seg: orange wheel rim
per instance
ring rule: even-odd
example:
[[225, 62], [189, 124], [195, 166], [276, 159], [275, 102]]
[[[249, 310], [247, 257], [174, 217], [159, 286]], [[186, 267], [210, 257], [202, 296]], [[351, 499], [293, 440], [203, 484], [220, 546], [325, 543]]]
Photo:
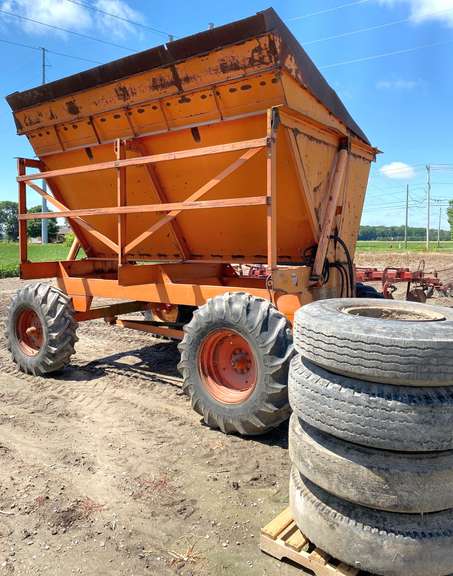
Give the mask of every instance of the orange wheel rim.
[[20, 348], [25, 355], [30, 356], [34, 356], [38, 354], [43, 344], [43, 331], [42, 324], [36, 312], [32, 308], [27, 308], [19, 313], [16, 322], [16, 335]]
[[246, 400], [254, 391], [257, 381], [257, 366], [255, 356], [249, 342], [237, 332], [227, 329], [219, 329], [209, 333], [202, 343], [199, 354], [199, 371], [203, 384], [211, 395], [217, 400], [226, 404], [237, 404]]
[[178, 314], [179, 310], [177, 305], [165, 304], [151, 304], [151, 311], [153, 315], [153, 319], [164, 322], [177, 322], [178, 318]]

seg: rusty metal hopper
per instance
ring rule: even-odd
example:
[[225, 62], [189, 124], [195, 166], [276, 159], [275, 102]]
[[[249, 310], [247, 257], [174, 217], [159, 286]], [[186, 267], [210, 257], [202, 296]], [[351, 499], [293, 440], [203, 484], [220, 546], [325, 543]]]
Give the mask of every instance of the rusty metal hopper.
[[[89, 258], [117, 258], [118, 248], [125, 261], [213, 261], [259, 263], [268, 261], [269, 240], [266, 168], [268, 161], [269, 109], [274, 109], [273, 128], [278, 136], [274, 158], [276, 201], [274, 205], [276, 263], [301, 264], [307, 249], [319, 243], [339, 146], [349, 151], [346, 173], [334, 215], [336, 227], [352, 253], [355, 246], [370, 165], [376, 151], [278, 15], [271, 9], [244, 20], [172, 42], [7, 98], [13, 111], [18, 133], [26, 135], [40, 161], [35, 165], [43, 171], [55, 171], [47, 180], [57, 207], [66, 215], [72, 210], [70, 221]], [[172, 209], [150, 210], [149, 205], [182, 203], [188, 200], [207, 203], [202, 209]], [[118, 216], [117, 207], [143, 207]], [[131, 160], [126, 170], [113, 162]], [[140, 165], [132, 159], [154, 157]], [[96, 168], [101, 163], [109, 163], [105, 169]], [[29, 175], [27, 184], [36, 187]]]

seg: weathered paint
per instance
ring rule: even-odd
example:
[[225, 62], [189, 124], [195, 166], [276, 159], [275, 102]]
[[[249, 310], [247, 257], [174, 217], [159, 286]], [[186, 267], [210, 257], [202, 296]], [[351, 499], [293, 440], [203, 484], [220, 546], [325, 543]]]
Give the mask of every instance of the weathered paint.
[[[186, 151], [269, 137], [267, 109], [279, 110], [280, 125], [276, 130], [275, 156], [271, 155], [276, 177], [272, 220], [276, 226], [276, 259], [280, 265], [304, 266], [307, 254], [316, 246], [323, 221], [339, 146], [348, 141], [349, 159], [336, 208], [334, 226], [353, 255], [371, 162], [377, 154], [285, 26], [275, 17], [272, 27], [263, 29], [254, 21], [241, 36], [236, 29], [229, 29], [238, 42], [232, 43], [222, 31], [215, 49], [202, 50], [214, 45], [214, 36], [199, 36], [172, 44], [171, 53], [151, 51], [148, 70], [141, 55], [102, 67], [30, 93], [11, 97], [19, 132], [27, 135], [45, 170], [55, 170], [115, 160], [114, 141], [123, 138], [125, 158]], [[198, 305], [211, 295], [220, 293], [226, 286], [241, 287], [236, 283], [225, 283], [225, 262], [262, 263], [268, 261], [269, 205], [182, 211], [175, 219], [135, 246], [128, 255], [130, 261], [201, 261], [222, 263], [221, 268], [209, 275], [205, 264], [200, 264], [200, 276], [190, 276], [189, 268], [179, 281], [170, 280], [163, 274], [157, 281], [148, 267], [126, 265], [110, 273], [115, 279], [103, 277], [93, 268], [80, 283], [63, 269], [40, 267], [41, 273], [63, 275], [62, 285], [75, 297], [82, 299], [87, 286], [92, 296], [120, 296], [167, 303]], [[236, 162], [243, 152], [231, 150], [223, 153], [164, 161], [152, 166], [128, 166], [123, 184], [125, 205], [138, 206], [161, 203], [181, 203]], [[69, 209], [96, 209], [98, 213], [83, 218], [103, 236], [90, 236], [73, 225], [89, 258], [108, 258], [113, 261], [119, 256], [114, 249], [118, 241], [118, 217], [102, 210], [118, 205], [116, 169], [52, 177], [47, 184], [57, 199]], [[203, 201], [266, 196], [268, 159], [264, 148], [211, 188]], [[297, 289], [289, 285], [295, 280], [283, 269], [272, 295], [264, 285], [248, 285], [252, 293], [277, 300], [290, 319], [295, 307], [312, 299], [338, 293], [336, 272], [321, 291], [311, 285], [307, 268], [296, 274]], [[130, 244], [164, 216], [152, 211], [122, 216], [124, 239], [122, 246]], [[331, 242], [327, 254], [329, 260], [345, 257]], [[24, 274], [38, 274], [38, 268], [24, 266]], [[136, 295], [149, 284], [147, 297]], [[256, 24], [257, 37], [247, 36]], [[111, 80], [96, 83], [96, 77]]]

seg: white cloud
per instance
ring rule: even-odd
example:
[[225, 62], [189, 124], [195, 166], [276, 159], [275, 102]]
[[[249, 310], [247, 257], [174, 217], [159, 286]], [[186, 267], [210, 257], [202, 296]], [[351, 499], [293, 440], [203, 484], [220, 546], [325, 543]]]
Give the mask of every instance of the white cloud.
[[405, 4], [409, 7], [411, 20], [415, 23], [421, 23], [427, 21], [432, 21], [436, 20], [446, 24], [451, 27], [453, 27], [453, 0], [378, 0], [380, 4], [384, 5], [393, 6], [397, 4]]
[[381, 80], [376, 83], [376, 87], [381, 90], [395, 90], [408, 91], [412, 90], [421, 85], [421, 80], [410, 80], [398, 79], [396, 80]]
[[[87, 8], [78, 4], [65, 0], [2, 0], [0, 4], [2, 10], [19, 14], [27, 18], [55, 26], [77, 31], [84, 30], [97, 30], [108, 33], [113, 36], [122, 37], [133, 32], [139, 33], [137, 28], [124, 20], [144, 21], [141, 14], [131, 8], [125, 0], [94, 0], [93, 7], [120, 17], [116, 18]], [[19, 26], [27, 33], [49, 35], [49, 28], [33, 22], [18, 19], [12, 16], [0, 15], [2, 19]]]
[[[30, 19], [41, 21], [54, 26], [79, 30], [88, 28], [91, 24], [91, 18], [86, 9], [80, 6], [65, 1], [61, 2], [55, 2], [55, 0], [6, 0], [1, 3], [1, 8], [6, 11], [16, 13]], [[49, 29], [36, 23], [5, 16], [10, 23], [17, 23], [24, 30], [29, 33], [42, 34], [49, 34]]]
[[127, 20], [142, 22], [143, 19], [140, 13], [130, 7], [127, 3], [122, 0], [96, 0], [93, 5], [98, 9], [118, 17], [116, 18], [98, 12], [93, 14], [96, 14], [96, 23], [98, 27], [115, 35], [121, 37], [133, 32], [137, 34], [139, 29], [126, 21]]
[[391, 179], [396, 179], [407, 180], [412, 179], [415, 175], [415, 171], [413, 167], [405, 163], [401, 162], [393, 162], [380, 167], [380, 173]]

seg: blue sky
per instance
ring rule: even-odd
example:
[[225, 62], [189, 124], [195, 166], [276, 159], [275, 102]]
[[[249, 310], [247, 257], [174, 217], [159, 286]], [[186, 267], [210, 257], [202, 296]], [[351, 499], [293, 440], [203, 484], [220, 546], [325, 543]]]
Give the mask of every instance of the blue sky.
[[[274, 0], [272, 5], [286, 22], [374, 144], [384, 151], [372, 169], [363, 218], [363, 224], [402, 224], [404, 220], [405, 187], [410, 184], [410, 224], [423, 226], [426, 222], [426, 164], [432, 164], [432, 222], [435, 227], [442, 207], [442, 228], [448, 228], [444, 203], [453, 193], [453, 0]], [[2, 57], [1, 96], [35, 86], [41, 82], [41, 56], [39, 51], [6, 43], [13, 42], [49, 49], [47, 77], [50, 81], [107, 61], [165, 42], [170, 34], [181, 37], [207, 28], [210, 22], [219, 25], [248, 16], [271, 5], [257, 0], [233, 0], [223, 3], [201, 0], [174, 0], [170, 3], [139, 0], [0, 0], [0, 52]], [[3, 175], [0, 199], [16, 199], [14, 156], [30, 156], [32, 152], [25, 138], [17, 137], [9, 109], [2, 97], [0, 104], [0, 168]], [[33, 19], [111, 43], [106, 44], [38, 24]], [[114, 13], [125, 20], [111, 18], [104, 13]], [[130, 25], [126, 20], [133, 20], [143, 26]], [[30, 20], [19, 19], [10, 14], [18, 14]], [[104, 12], [90, 10], [88, 6], [96, 7]], [[76, 58], [92, 60], [92, 64]]]

